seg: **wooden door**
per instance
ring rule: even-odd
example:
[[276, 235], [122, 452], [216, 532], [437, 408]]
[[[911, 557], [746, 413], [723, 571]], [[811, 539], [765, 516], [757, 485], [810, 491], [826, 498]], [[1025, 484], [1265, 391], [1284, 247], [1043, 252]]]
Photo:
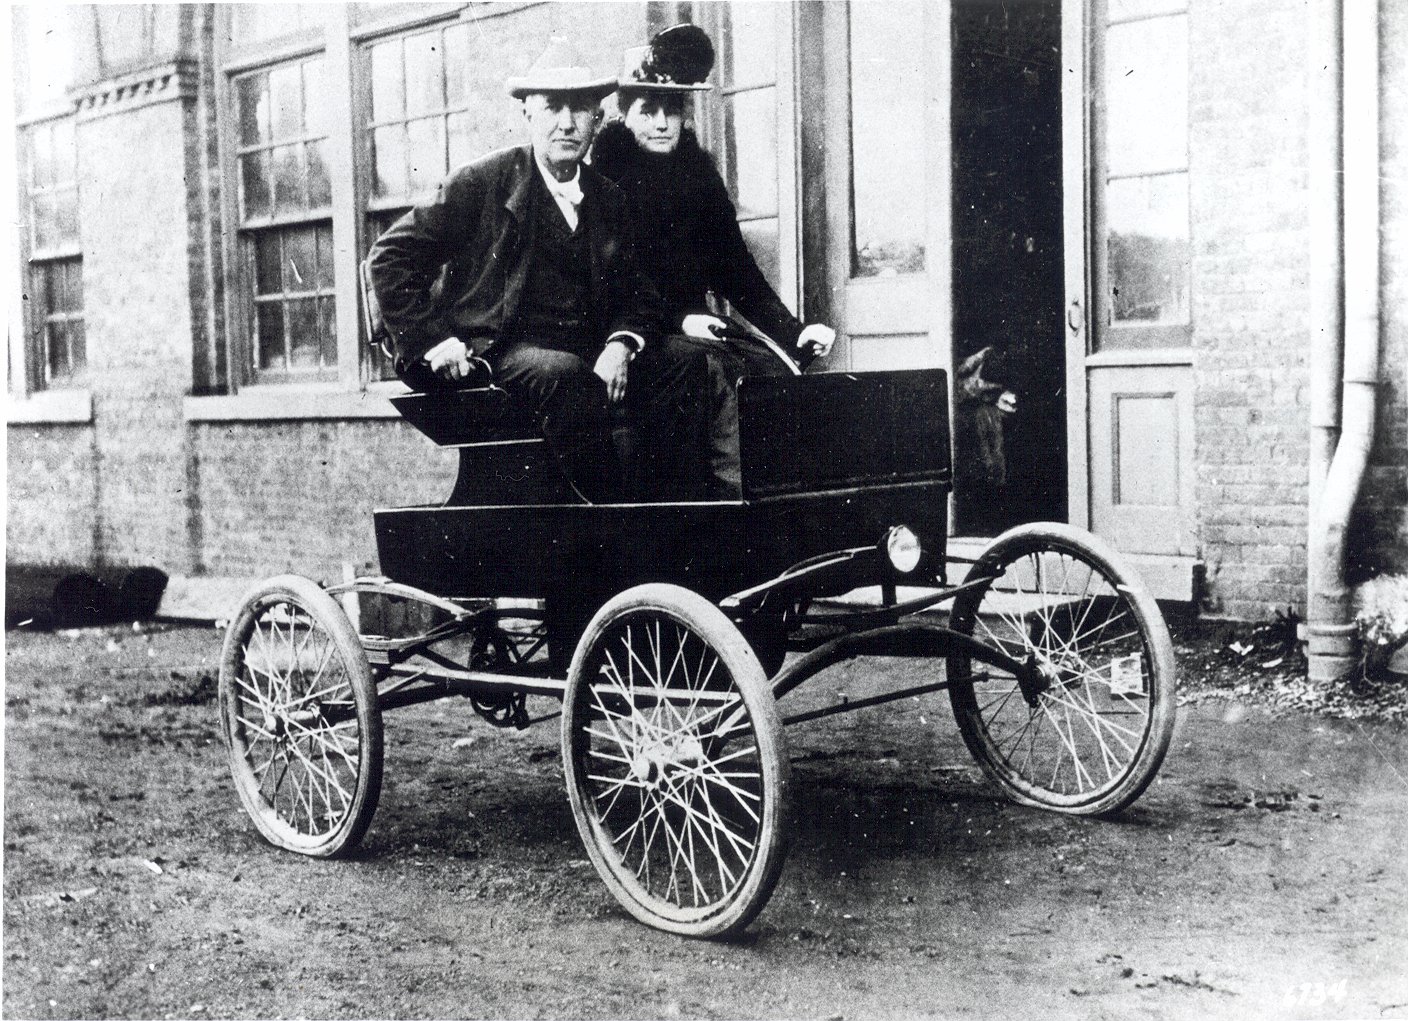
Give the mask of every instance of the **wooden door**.
[[[828, 3], [803, 7], [802, 61], [820, 52], [822, 66], [803, 76], [799, 99], [803, 107], [805, 148], [822, 154], [818, 185], [824, 190], [825, 230], [813, 252], [824, 251], [825, 311], [841, 336], [830, 367], [863, 370], [949, 365], [949, 186], [948, 143], [949, 3], [918, 0], [888, 0], [878, 3]], [[807, 106], [815, 111], [813, 138], [806, 138]], [[822, 205], [806, 200], [809, 211]]]
[[1191, 232], [1189, 203], [1188, 18], [1186, 0], [1068, 0], [1063, 9], [1062, 59], [1067, 69], [1063, 111], [1066, 242], [1068, 431], [1071, 519], [1166, 571], [1178, 590], [1187, 589], [1194, 550], [1193, 498]]

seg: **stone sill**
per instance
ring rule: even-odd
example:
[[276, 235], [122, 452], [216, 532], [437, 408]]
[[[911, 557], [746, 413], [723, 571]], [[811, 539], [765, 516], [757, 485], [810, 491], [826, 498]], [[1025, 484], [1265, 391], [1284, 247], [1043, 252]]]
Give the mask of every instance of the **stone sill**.
[[233, 395], [186, 397], [183, 401], [183, 417], [189, 423], [216, 422], [252, 422], [383, 419], [399, 419], [399, 414], [386, 398], [409, 392], [402, 383], [389, 381], [370, 384], [365, 391], [346, 391], [333, 385], [321, 386], [276, 385], [248, 387]]
[[90, 425], [93, 421], [93, 406], [91, 390], [83, 389], [37, 391], [23, 398], [10, 397], [6, 402], [7, 425], [34, 425], [43, 424]]

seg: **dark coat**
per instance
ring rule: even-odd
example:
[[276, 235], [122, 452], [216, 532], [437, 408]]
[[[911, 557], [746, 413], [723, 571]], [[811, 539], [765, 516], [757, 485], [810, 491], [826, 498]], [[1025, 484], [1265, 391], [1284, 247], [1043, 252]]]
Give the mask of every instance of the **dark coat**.
[[640, 262], [665, 300], [671, 329], [677, 330], [685, 314], [709, 312], [705, 292], [712, 291], [785, 348], [792, 351], [802, 327], [768, 283], [744, 241], [733, 204], [715, 166], [690, 129], [685, 129], [674, 153], [664, 156], [642, 151], [623, 121], [610, 121], [600, 129], [593, 152], [593, 166], [620, 186], [629, 198], [636, 217]]
[[[413, 207], [374, 242], [369, 255], [372, 280], [383, 318], [396, 344], [396, 365], [399, 373], [446, 337], [457, 336], [482, 354], [512, 326], [528, 275], [534, 246], [531, 210], [534, 179], [540, 175], [528, 146], [497, 151], [455, 170], [443, 181], [433, 199]], [[579, 181], [584, 195], [581, 224], [588, 231], [591, 262], [591, 301], [586, 313], [590, 336], [602, 343], [614, 332], [626, 330], [647, 338], [664, 330], [661, 298], [638, 268], [630, 233], [633, 227], [624, 194], [612, 183], [584, 164]]]

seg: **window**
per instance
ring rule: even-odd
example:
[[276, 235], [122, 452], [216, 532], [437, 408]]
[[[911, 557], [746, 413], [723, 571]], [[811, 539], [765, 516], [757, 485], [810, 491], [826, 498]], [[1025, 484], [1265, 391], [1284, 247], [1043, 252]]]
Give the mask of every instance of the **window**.
[[78, 188], [73, 118], [67, 118], [36, 123], [27, 129], [28, 175], [27, 188], [31, 356], [31, 382], [40, 389], [78, 382], [86, 363], [83, 305], [82, 263], [78, 223]]
[[26, 295], [23, 353], [14, 352], [12, 385], [31, 390], [80, 386], [86, 365], [86, 352], [75, 118], [66, 92], [73, 79], [73, 50], [69, 20], [72, 10], [27, 4], [12, 11], [13, 37], [23, 42], [15, 54], [18, 108], [25, 123], [18, 135], [19, 178], [24, 226], [22, 244]]
[[331, 185], [326, 156], [327, 130], [320, 116], [323, 58], [319, 56], [245, 74], [234, 79], [238, 143], [237, 172], [245, 279], [252, 288], [249, 370], [253, 381], [268, 382], [336, 377], [337, 349], [331, 218]]
[[1102, 329], [1095, 331], [1098, 348], [1140, 348], [1186, 345], [1191, 321], [1191, 257], [1189, 191], [1188, 15], [1183, 0], [1109, 0], [1103, 43], [1103, 85], [1106, 110], [1098, 166], [1100, 232], [1096, 255]]
[[849, 8], [849, 26], [852, 198], [851, 273], [855, 277], [888, 276], [924, 271], [926, 219], [924, 181], [926, 148], [924, 141], [925, 106], [924, 65], [912, 36], [923, 21], [922, 3], [911, 0], [881, 4], [852, 4]]
[[760, 267], [774, 288], [780, 288], [780, 264], [777, 96], [778, 86], [777, 49], [781, 6], [766, 2], [741, 2], [723, 5], [720, 16], [718, 80], [722, 135], [719, 155], [723, 176], [736, 206], [742, 233]]

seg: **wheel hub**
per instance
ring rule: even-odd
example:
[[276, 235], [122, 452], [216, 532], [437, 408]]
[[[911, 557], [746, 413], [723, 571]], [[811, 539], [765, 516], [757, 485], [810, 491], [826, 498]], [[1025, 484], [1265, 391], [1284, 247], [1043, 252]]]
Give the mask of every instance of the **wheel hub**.
[[683, 735], [653, 742], [642, 747], [632, 757], [630, 768], [632, 777], [653, 786], [658, 786], [669, 778], [698, 767], [704, 760], [704, 749], [698, 738], [690, 735]]

